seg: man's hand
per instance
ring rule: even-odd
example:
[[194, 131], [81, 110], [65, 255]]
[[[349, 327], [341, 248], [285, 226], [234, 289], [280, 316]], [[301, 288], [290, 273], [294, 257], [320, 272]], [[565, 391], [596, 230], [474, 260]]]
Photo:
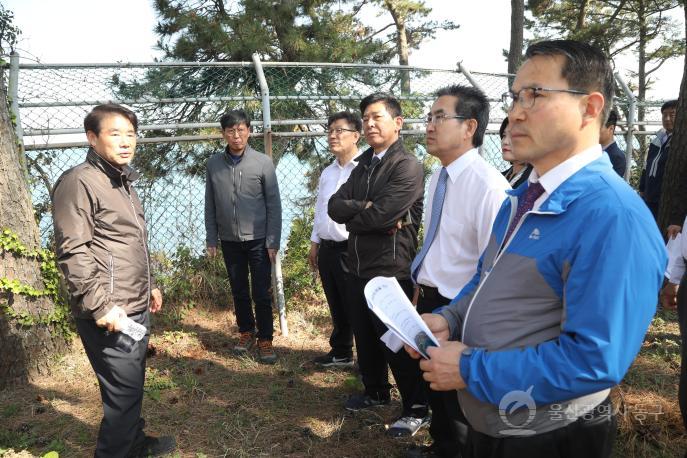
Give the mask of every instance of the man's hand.
[[311, 247], [308, 256], [308, 262], [310, 267], [313, 272], [317, 272], [318, 268], [318, 254], [319, 244], [315, 242], [311, 242]]
[[366, 209], [370, 208], [373, 204], [373, 202], [371, 201], [367, 201], [364, 208]]
[[273, 248], [267, 248], [267, 251], [270, 262], [273, 264], [275, 263], [277, 258], [277, 254], [278, 250]]
[[669, 239], [674, 239], [681, 231], [682, 227], [678, 225], [671, 225], [667, 228], [666, 232]]
[[215, 246], [207, 246], [206, 250], [207, 254], [209, 257], [214, 258], [217, 254], [217, 247]]
[[118, 306], [113, 306], [107, 314], [96, 321], [96, 326], [107, 328], [108, 331], [113, 332], [119, 332], [123, 326], [121, 320], [127, 317], [126, 312], [122, 308]]
[[[449, 330], [448, 323], [444, 317], [436, 314], [429, 313], [420, 315], [427, 325], [432, 333], [443, 346], [443, 341], [447, 341], [449, 337]], [[407, 345], [403, 345], [405, 349], [410, 356], [415, 359], [420, 359], [421, 355], [411, 347]]]
[[420, 367], [423, 372], [423, 378], [430, 383], [430, 388], [435, 391], [446, 391], [462, 389], [466, 387], [460, 373], [460, 360], [463, 350], [467, 348], [463, 343], [456, 341], [442, 342], [441, 347], [428, 347], [427, 352], [431, 359], [420, 361]]
[[660, 301], [662, 306], [667, 309], [674, 310], [677, 305], [677, 295], [679, 286], [673, 283], [667, 282], [660, 292]]
[[161, 291], [157, 288], [156, 288], [151, 291], [151, 295], [150, 312], [153, 313], [157, 313], [162, 307], [163, 302], [162, 295]]

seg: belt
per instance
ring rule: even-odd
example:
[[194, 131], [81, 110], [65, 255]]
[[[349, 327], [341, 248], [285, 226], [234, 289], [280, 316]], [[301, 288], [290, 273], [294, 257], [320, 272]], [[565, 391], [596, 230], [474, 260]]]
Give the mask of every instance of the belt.
[[429, 299], [434, 299], [438, 301], [442, 301], [448, 303], [452, 300], [447, 298], [440, 294], [438, 288], [420, 284], [418, 284], [422, 297]]
[[321, 239], [320, 242], [321, 245], [329, 248], [342, 249], [346, 249], [348, 245], [348, 241], [346, 240], [338, 242], [337, 241]]

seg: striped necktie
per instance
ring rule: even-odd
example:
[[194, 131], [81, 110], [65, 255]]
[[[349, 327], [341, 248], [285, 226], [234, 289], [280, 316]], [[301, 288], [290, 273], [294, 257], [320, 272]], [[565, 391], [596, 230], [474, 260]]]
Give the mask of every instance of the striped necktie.
[[446, 167], [442, 167], [434, 193], [430, 219], [430, 224], [420, 253], [416, 256], [411, 265], [411, 277], [416, 284], [420, 268], [425, 257], [429, 250], [432, 243], [435, 238], [439, 225], [444, 200], [446, 192], [448, 175]]

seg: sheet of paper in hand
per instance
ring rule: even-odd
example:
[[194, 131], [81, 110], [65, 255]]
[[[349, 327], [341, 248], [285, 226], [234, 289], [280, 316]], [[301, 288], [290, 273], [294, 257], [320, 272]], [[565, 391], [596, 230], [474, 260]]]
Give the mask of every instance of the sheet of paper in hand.
[[375, 277], [366, 284], [364, 292], [370, 310], [383, 322], [396, 337], [420, 353], [424, 358], [428, 359], [427, 346], [439, 346], [439, 343], [415, 309], [403, 291], [396, 279], [392, 277]]

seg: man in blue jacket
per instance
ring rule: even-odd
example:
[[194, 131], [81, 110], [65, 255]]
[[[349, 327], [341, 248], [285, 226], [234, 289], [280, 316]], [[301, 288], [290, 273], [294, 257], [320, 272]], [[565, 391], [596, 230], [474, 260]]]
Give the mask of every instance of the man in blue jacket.
[[599, 143], [599, 130], [608, 113], [613, 92], [613, 76], [606, 56], [596, 47], [569, 40], [539, 42], [527, 48], [526, 59], [504, 99], [508, 103], [513, 155], [535, 167], [526, 185], [510, 192], [495, 221], [489, 243], [480, 260], [476, 274], [446, 309], [422, 316], [441, 341], [441, 346], [428, 349], [429, 359], [419, 363], [432, 390], [458, 390], [459, 400], [468, 421], [468, 454], [474, 456], [505, 457], [610, 457], [617, 425], [609, 398], [610, 388], [620, 382], [638, 352], [655, 310], [657, 295], [667, 261], [662, 239], [645, 204], [613, 170]]

